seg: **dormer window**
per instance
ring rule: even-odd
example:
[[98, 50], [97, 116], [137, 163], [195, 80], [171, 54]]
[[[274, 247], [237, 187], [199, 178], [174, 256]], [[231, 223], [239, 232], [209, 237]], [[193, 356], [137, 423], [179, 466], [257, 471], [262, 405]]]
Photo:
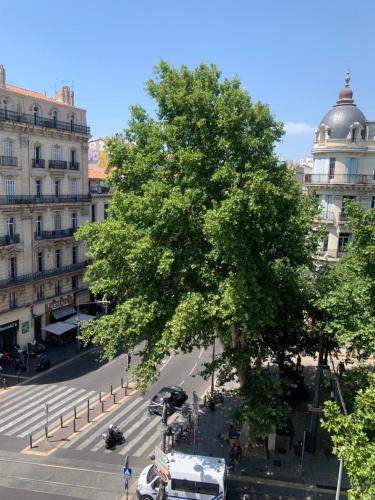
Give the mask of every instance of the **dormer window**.
[[39, 119], [39, 109], [36, 105], [33, 109], [33, 121], [34, 125], [38, 125]]
[[356, 128], [353, 128], [351, 131], [351, 142], [353, 143], [357, 141], [358, 132]]
[[70, 131], [73, 131], [74, 127], [74, 115], [71, 115], [70, 118]]
[[57, 111], [53, 111], [52, 116], [53, 124], [53, 128], [56, 128], [57, 122]]

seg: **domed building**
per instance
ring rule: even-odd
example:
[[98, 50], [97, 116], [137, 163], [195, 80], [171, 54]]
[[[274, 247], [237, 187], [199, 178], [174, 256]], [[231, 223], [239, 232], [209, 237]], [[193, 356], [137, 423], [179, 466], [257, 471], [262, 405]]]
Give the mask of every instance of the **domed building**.
[[316, 138], [312, 152], [314, 158], [312, 173], [306, 174], [304, 180], [306, 190], [314, 189], [322, 204], [322, 210], [318, 221], [326, 224], [327, 234], [319, 250], [319, 258], [331, 261], [336, 261], [344, 254], [346, 245], [350, 242], [352, 237], [350, 229], [347, 224], [345, 210], [345, 200], [351, 199], [368, 208], [374, 208], [375, 204], [375, 122], [368, 121], [363, 113], [355, 104], [353, 98], [353, 92], [350, 86], [350, 76], [347, 72], [345, 79], [345, 85], [340, 91], [338, 100], [331, 110], [322, 119], [316, 132]]

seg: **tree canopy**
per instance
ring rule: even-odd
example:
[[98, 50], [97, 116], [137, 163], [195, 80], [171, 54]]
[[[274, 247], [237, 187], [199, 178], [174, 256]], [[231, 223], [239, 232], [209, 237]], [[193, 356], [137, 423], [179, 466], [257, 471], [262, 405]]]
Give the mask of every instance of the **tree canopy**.
[[[106, 355], [111, 358], [119, 349], [131, 349], [143, 341], [142, 362], [135, 372], [143, 388], [156, 377], [159, 362], [170, 349], [187, 353], [197, 346], [209, 346], [217, 336], [223, 347], [215, 362], [221, 380], [238, 379], [243, 387], [249, 387], [252, 370], [259, 370], [259, 361], [265, 351], [261, 345], [270, 329], [277, 329], [282, 305], [286, 303], [289, 287], [298, 296], [301, 268], [311, 265], [316, 239], [310, 223], [317, 209], [315, 197], [303, 196], [291, 170], [279, 162], [274, 152], [274, 143], [282, 138], [283, 126], [273, 118], [267, 105], [253, 102], [237, 78], [224, 79], [215, 66], [201, 65], [192, 71], [184, 66], [177, 69], [162, 61], [156, 69], [155, 78], [147, 82], [147, 91], [156, 103], [156, 116], [150, 116], [139, 106], [132, 107], [130, 120], [122, 141], [112, 137], [107, 143], [110, 164], [113, 195], [109, 216], [104, 222], [89, 224], [79, 230], [78, 237], [86, 240], [93, 262], [86, 272], [94, 295], [117, 298], [117, 306], [113, 313], [93, 323], [82, 333], [86, 339], [102, 346]], [[303, 310], [287, 311], [282, 321], [288, 326], [296, 326], [295, 315], [303, 325]], [[275, 386], [272, 379], [267, 386]], [[271, 375], [263, 374], [259, 380]]]

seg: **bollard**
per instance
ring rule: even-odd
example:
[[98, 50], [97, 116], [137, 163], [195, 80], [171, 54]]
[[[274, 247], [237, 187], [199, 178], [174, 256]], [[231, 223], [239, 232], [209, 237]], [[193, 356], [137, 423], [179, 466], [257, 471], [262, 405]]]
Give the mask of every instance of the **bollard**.
[[102, 410], [102, 414], [104, 411], [104, 401], [101, 402]]
[[74, 418], [73, 423], [73, 431], [75, 434], [76, 430], [76, 421]]
[[47, 425], [43, 426], [45, 427], [45, 436], [48, 440], [48, 426]]
[[87, 411], [89, 412], [90, 411], [90, 407], [89, 398], [87, 401]]
[[32, 449], [33, 448], [32, 435], [31, 433], [29, 437], [30, 449]]
[[101, 404], [102, 400], [102, 395], [100, 390], [99, 395], [99, 401]]
[[63, 427], [63, 417], [61, 414], [60, 419], [60, 423], [62, 429]]
[[116, 404], [116, 393], [114, 393], [113, 396], [113, 404]]
[[5, 391], [6, 387], [6, 379], [7, 378], [3, 377], [3, 388]]
[[123, 377], [121, 377], [121, 388], [123, 388], [124, 387], [123, 382]]
[[112, 396], [113, 392], [113, 387], [111, 383], [110, 388], [110, 393]]
[[125, 396], [127, 396], [127, 386], [125, 386]]
[[87, 414], [87, 421], [89, 424], [90, 420], [90, 413], [88, 409]]
[[74, 407], [74, 419], [76, 419], [77, 418], [76, 407]]

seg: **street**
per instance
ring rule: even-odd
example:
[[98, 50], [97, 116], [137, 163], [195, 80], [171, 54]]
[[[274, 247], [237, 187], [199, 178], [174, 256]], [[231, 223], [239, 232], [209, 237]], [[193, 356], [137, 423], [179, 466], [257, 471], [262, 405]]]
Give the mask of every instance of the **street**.
[[[49, 410], [49, 428], [53, 429], [59, 423], [61, 414], [66, 418], [72, 415], [74, 406], [78, 409], [85, 406], [87, 399], [97, 399], [99, 391], [109, 394], [111, 383], [113, 387], [119, 386], [121, 377], [125, 378], [125, 355], [121, 355], [106, 364], [99, 361], [97, 350], [56, 369], [47, 372], [23, 386], [19, 386], [0, 396], [0, 442], [1, 446], [0, 461], [0, 486], [22, 490], [49, 493], [55, 498], [64, 497], [100, 499], [120, 499], [124, 493], [124, 483], [122, 475], [122, 465], [127, 454], [133, 473], [130, 491], [134, 491], [134, 481], [143, 467], [149, 463], [149, 457], [156, 445], [160, 445], [162, 436], [158, 428], [160, 417], [148, 415], [147, 408], [149, 399], [164, 385], [180, 385], [187, 391], [190, 400], [194, 389], [200, 396], [208, 389], [209, 383], [197, 375], [200, 366], [211, 358], [212, 352], [202, 349], [183, 355], [171, 355], [165, 359], [160, 368], [160, 378], [145, 395], [138, 393], [130, 397], [126, 401], [97, 421], [93, 422], [49, 456], [27, 455], [19, 452], [28, 447], [30, 433], [34, 440], [42, 437], [47, 417], [45, 409], [47, 402]], [[105, 449], [101, 434], [106, 431], [110, 422], [118, 425], [125, 435], [126, 443], [111, 451]], [[136, 356], [132, 356], [132, 366], [137, 362]], [[23, 498], [10, 491], [14, 498]]]

